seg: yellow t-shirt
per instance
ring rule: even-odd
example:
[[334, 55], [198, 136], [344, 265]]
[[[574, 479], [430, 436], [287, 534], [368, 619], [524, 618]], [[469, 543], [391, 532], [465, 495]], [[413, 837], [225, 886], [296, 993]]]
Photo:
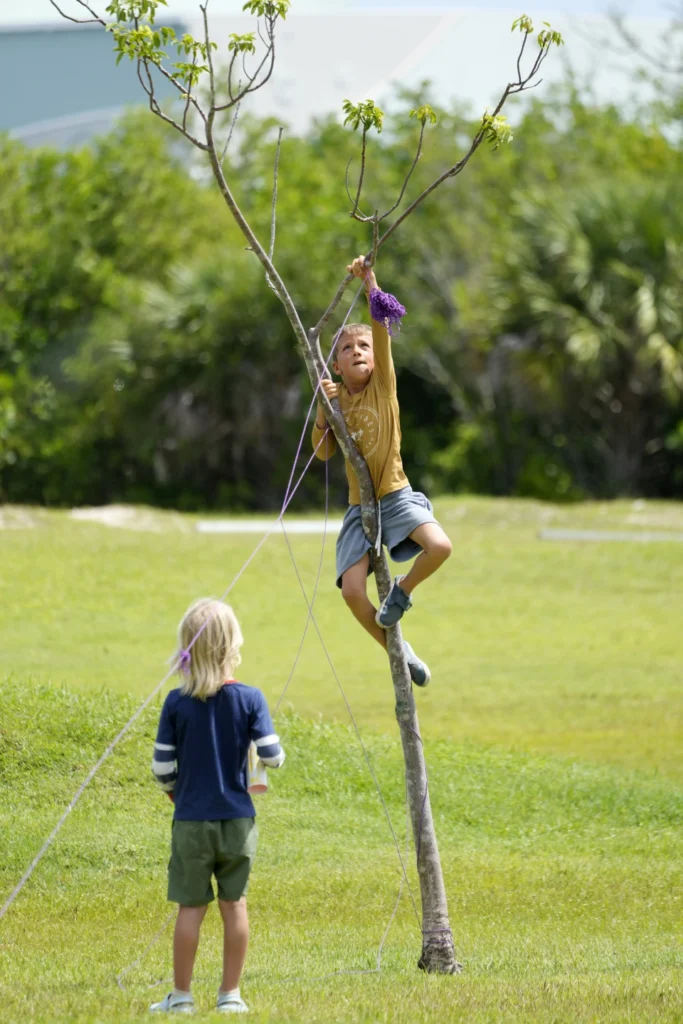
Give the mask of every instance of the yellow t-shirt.
[[[403, 469], [400, 451], [401, 437], [399, 408], [396, 390], [396, 378], [391, 349], [391, 338], [385, 326], [373, 320], [372, 327], [374, 358], [374, 370], [365, 388], [352, 396], [342, 383], [339, 394], [340, 406], [350, 434], [367, 463], [378, 500], [409, 485]], [[359, 483], [351, 466], [347, 461], [346, 469], [349, 486], [349, 505], [361, 505]], [[317, 457], [325, 461], [333, 455], [338, 445], [331, 430], [326, 442], [319, 446]], [[325, 432], [314, 425], [312, 439], [314, 449], [319, 444]]]

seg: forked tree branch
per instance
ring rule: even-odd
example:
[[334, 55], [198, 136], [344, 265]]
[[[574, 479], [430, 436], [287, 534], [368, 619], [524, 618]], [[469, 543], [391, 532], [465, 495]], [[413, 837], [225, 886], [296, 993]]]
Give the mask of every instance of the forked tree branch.
[[356, 220], [363, 187], [366, 165], [367, 141], [368, 127], [364, 124], [362, 135], [361, 165], [356, 196], [351, 216]]
[[[354, 199], [351, 193], [349, 185], [349, 172], [353, 159], [352, 157], [347, 164], [345, 175], [345, 184], [347, 196], [351, 204], [354, 205]], [[353, 218], [362, 222], [366, 222], [372, 219], [361, 213], [359, 213]]]
[[412, 165], [405, 180], [399, 196], [395, 204], [379, 220], [383, 220], [388, 217], [400, 206], [413, 173], [418, 163], [422, 153], [423, 141], [426, 128], [426, 121], [422, 122], [417, 152]]
[[235, 126], [237, 122], [241, 106], [241, 103], [237, 103], [234, 110], [234, 113], [223, 151], [220, 160], [222, 166], [224, 163], [233, 134]]
[[60, 15], [67, 20], [77, 24], [92, 24], [96, 23], [101, 25], [106, 28], [108, 23], [97, 15], [85, 0], [78, 0], [76, 1], [93, 16], [87, 19], [81, 19], [68, 15], [62, 11], [55, 0], [50, 0], [50, 2]]
[[375, 215], [373, 219], [373, 245], [370, 260], [370, 266], [374, 266], [376, 262], [379, 248], [379, 238], [380, 240], [379, 229], [380, 219], [379, 211], [375, 211]]
[[[272, 76], [275, 64], [275, 27], [278, 19], [276, 15], [266, 19], [268, 27], [268, 39], [266, 52], [253, 76], [246, 71], [246, 55], [243, 56], [243, 72], [248, 82], [245, 88], [234, 95], [232, 89], [232, 77], [235, 63], [239, 52], [234, 52], [230, 62], [227, 77], [229, 102], [215, 106], [216, 112], [223, 112], [231, 108], [249, 94], [257, 91], [264, 87]], [[270, 66], [264, 79], [254, 86], [254, 84], [270, 59]], [[259, 26], [259, 37], [263, 38]]]
[[[447, 180], [458, 176], [465, 168], [486, 137], [487, 121], [498, 116], [508, 98], [535, 87], [532, 82], [549, 52], [552, 44], [549, 40], [540, 50], [530, 72], [523, 78], [520, 73], [516, 82], [508, 83], [500, 99], [491, 115], [485, 115], [479, 129], [473, 138], [469, 150], [456, 164], [446, 170], [421, 193], [383, 234], [377, 244], [377, 252], [383, 246], [403, 222], [435, 191]], [[340, 285], [336, 294], [316, 326], [316, 333], [321, 332], [338, 307], [346, 289], [352, 278], [347, 276]], [[522, 43], [520, 53], [520, 59], [531, 31], [526, 31]], [[372, 251], [367, 256], [369, 261], [372, 257]]]
[[216, 90], [216, 84], [215, 75], [212, 52], [212, 47], [209, 30], [208, 19], [208, 10], [209, 0], [205, 0], [204, 5], [200, 4], [200, 9], [202, 12], [204, 28], [206, 53], [209, 70], [209, 78], [210, 100], [211, 108], [215, 108]]
[[[182, 98], [189, 102], [203, 121], [206, 122], [206, 115], [195, 96], [191, 94], [192, 86], [190, 82], [186, 87], [180, 82], [164, 67], [162, 63], [154, 63], [155, 70], [159, 72], [176, 90]], [[196, 66], [196, 56], [193, 60], [193, 66]]]
[[[189, 141], [199, 149], [205, 152], [209, 152], [209, 147], [198, 139], [189, 131], [162, 110], [156, 98], [153, 79], [149, 66], [149, 61], [144, 59], [138, 59], [136, 63], [137, 67], [137, 76], [140, 83], [149, 100], [150, 111], [166, 123], [174, 128]], [[157, 69], [159, 65], [154, 65]]]

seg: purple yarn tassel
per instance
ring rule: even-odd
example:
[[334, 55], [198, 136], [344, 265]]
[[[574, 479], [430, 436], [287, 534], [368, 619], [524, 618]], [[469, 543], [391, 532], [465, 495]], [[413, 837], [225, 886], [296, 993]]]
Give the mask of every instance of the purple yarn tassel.
[[406, 309], [393, 295], [384, 292], [375, 287], [370, 293], [370, 310], [372, 318], [376, 321], [385, 325], [392, 336], [400, 331], [401, 320], [406, 314]]
[[183, 650], [179, 653], [178, 660], [180, 669], [184, 674], [189, 675], [191, 663], [191, 652], [188, 650]]

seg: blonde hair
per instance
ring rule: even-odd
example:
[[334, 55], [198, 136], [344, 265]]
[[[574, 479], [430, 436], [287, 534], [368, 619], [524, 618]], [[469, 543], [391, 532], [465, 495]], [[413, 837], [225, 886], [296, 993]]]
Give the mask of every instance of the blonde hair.
[[179, 670], [183, 672], [183, 682], [180, 688], [182, 693], [204, 701], [219, 691], [221, 687], [232, 675], [241, 662], [240, 649], [244, 641], [239, 623], [233, 610], [229, 605], [212, 598], [198, 599], [188, 610], [179, 625], [178, 636], [180, 649], [178, 654]]

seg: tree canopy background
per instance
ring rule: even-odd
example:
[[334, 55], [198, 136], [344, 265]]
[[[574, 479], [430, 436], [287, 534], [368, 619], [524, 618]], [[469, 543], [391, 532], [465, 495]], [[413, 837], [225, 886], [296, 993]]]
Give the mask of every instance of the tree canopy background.
[[[406, 469], [413, 485], [428, 490], [533, 496], [555, 500], [626, 495], [683, 497], [683, 166], [677, 98], [631, 114], [590, 102], [570, 85], [510, 113], [516, 129], [513, 145], [481, 152], [434, 203], [424, 203], [380, 255], [378, 280], [409, 308], [402, 332], [395, 341]], [[194, 509], [270, 509], [280, 501], [311, 392], [285, 315], [200, 165], [146, 112], [132, 112], [112, 134], [75, 153], [31, 150], [5, 136], [0, 148], [0, 500], [59, 505], [132, 501]], [[370, 240], [351, 219], [343, 181], [347, 161], [358, 156], [356, 139], [330, 116], [301, 137], [285, 135], [281, 154], [277, 249], [279, 267], [309, 323], [318, 318], [352, 256], [368, 248]], [[276, 121], [244, 117], [228, 158], [241, 203], [263, 239], [269, 235]], [[416, 127], [407, 115], [419, 97], [403, 93], [372, 152], [365, 195], [373, 209], [395, 199], [415, 153]], [[465, 145], [474, 124], [465, 112], [441, 111], [409, 189], [418, 191]], [[312, 472], [303, 487], [305, 501], [320, 501], [323, 474]], [[341, 458], [334, 470], [335, 496], [345, 500]]]

